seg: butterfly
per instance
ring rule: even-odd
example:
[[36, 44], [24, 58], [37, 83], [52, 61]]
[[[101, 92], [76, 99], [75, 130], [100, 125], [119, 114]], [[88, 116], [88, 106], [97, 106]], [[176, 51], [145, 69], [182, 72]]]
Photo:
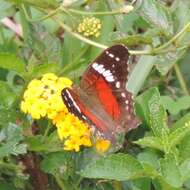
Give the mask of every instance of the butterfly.
[[88, 67], [82, 76], [80, 83], [80, 87], [73, 86], [72, 88], [66, 88], [62, 90], [62, 98], [66, 106], [70, 112], [84, 122], [99, 135], [104, 138], [108, 139], [114, 143], [118, 133], [130, 131], [132, 128], [136, 128], [139, 122], [134, 113], [134, 109], [133, 105], [134, 103], [132, 94], [126, 90], [126, 83], [128, 79], [129, 69], [128, 63], [129, 61], [129, 53], [127, 47], [119, 44], [111, 47], [102, 52]]

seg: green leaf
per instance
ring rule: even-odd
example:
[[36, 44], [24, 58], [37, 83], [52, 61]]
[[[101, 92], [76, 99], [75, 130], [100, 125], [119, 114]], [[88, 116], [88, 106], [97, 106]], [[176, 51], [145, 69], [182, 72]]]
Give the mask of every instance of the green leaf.
[[167, 183], [176, 188], [177, 188], [181, 187], [183, 183], [182, 180], [179, 168], [177, 163], [173, 155], [167, 155], [167, 157], [166, 158], [161, 160], [160, 163], [161, 167], [161, 171], [164, 178]]
[[[178, 63], [176, 62], [181, 59], [184, 55], [187, 50], [185, 49], [181, 49], [183, 50], [178, 50], [171, 52], [166, 53], [162, 55], [157, 55], [155, 58], [155, 63], [154, 63], [159, 72], [163, 75], [166, 75], [173, 66], [173, 65]], [[178, 47], [180, 47], [179, 45]]]
[[156, 56], [156, 58], [155, 63], [154, 63], [156, 67], [161, 74], [162, 75], [166, 75], [170, 69], [171, 69], [178, 59], [179, 55], [178, 56], [177, 52], [169, 52], [163, 55], [160, 55]]
[[140, 172], [142, 172], [142, 167], [141, 165], [136, 159], [129, 155], [120, 153], [118, 154], [114, 154], [109, 156], [105, 158], [102, 158], [86, 166], [86, 168], [85, 168], [79, 172], [81, 176], [91, 178], [95, 178], [112, 179], [120, 181], [123, 181], [128, 180], [132, 178]]
[[14, 71], [21, 76], [23, 76], [25, 73], [25, 65], [23, 61], [17, 56], [13, 54], [7, 53], [0, 53], [0, 67], [6, 69]]
[[28, 137], [26, 138], [26, 142], [28, 146], [28, 148], [30, 151], [41, 152], [47, 152], [45, 153], [55, 152], [63, 150], [63, 145], [59, 138], [58, 139], [57, 132], [56, 132], [54, 133], [53, 133], [45, 139], [45, 141], [41, 140], [43, 139], [43, 136], [41, 135], [37, 135], [32, 137]]
[[167, 117], [166, 112], [163, 106], [162, 106], [159, 92], [157, 88], [151, 88], [141, 95], [137, 97], [136, 102], [136, 110], [141, 119], [145, 121], [147, 124], [152, 130], [155, 136], [162, 138], [163, 137], [164, 139], [167, 135], [169, 131], [166, 121], [167, 121]]
[[187, 135], [182, 139], [180, 144], [179, 145], [179, 152], [180, 158], [184, 160], [184, 159], [188, 159], [190, 156], [190, 139], [189, 141], [190, 137], [190, 134]]
[[47, 173], [55, 173], [61, 170], [65, 170], [63, 171], [61, 172], [68, 172], [68, 168], [69, 169], [67, 165], [70, 163], [71, 166], [72, 160], [72, 155], [68, 152], [54, 152], [56, 153], [51, 153], [46, 155], [45, 160], [44, 158], [42, 162], [41, 163], [41, 168]]
[[31, 79], [41, 77], [43, 74], [48, 73], [50, 72], [55, 73], [59, 70], [59, 68], [57, 64], [49, 63], [43, 63], [45, 64], [35, 65], [37, 66], [32, 66], [30, 69], [27, 77], [29, 78], [27, 79]]
[[26, 144], [24, 143], [20, 143], [21, 139], [22, 141], [24, 137], [22, 135], [22, 128], [19, 126], [10, 123], [7, 128], [3, 128], [0, 132], [0, 139], [1, 143], [0, 150], [0, 158], [2, 158], [11, 154], [14, 155], [25, 154], [27, 150], [26, 149]]
[[180, 166], [180, 171], [182, 178], [183, 182], [184, 182], [190, 179], [190, 159], [186, 159]]
[[175, 123], [173, 124], [172, 129], [182, 128], [180, 127], [184, 126], [188, 126], [188, 125], [190, 121], [190, 113], [188, 113], [186, 114]]
[[55, 0], [10, 0], [10, 1], [21, 4], [22, 3], [29, 3], [27, 4], [43, 8], [56, 8], [58, 6], [58, 2]]
[[169, 135], [168, 141], [170, 142], [170, 147], [172, 148], [180, 143], [185, 136], [190, 133], [190, 121], [188, 125], [186, 125], [182, 126], [172, 131]]
[[134, 143], [139, 145], [143, 147], [147, 147], [157, 149], [162, 151], [164, 150], [161, 139], [157, 137], [146, 137], [142, 138], [134, 142]]
[[159, 167], [159, 161], [158, 163], [159, 156], [156, 151], [154, 151], [146, 150], [138, 154], [138, 159], [142, 164], [146, 164], [151, 166], [155, 169], [158, 169]]
[[172, 115], [176, 115], [183, 110], [185, 110], [189, 108], [190, 108], [190, 97], [188, 96], [184, 96], [176, 99], [178, 100], [174, 101], [171, 97], [167, 96], [161, 96], [161, 100], [166, 110], [167, 109]]
[[1, 190], [17, 190], [12, 183], [0, 182], [0, 184]]
[[20, 113], [16, 110], [11, 107], [8, 109], [4, 107], [2, 108], [0, 108], [0, 125], [4, 127], [5, 127], [7, 126], [9, 122], [14, 123], [16, 122], [16, 119], [18, 119], [20, 115]]
[[12, 4], [3, 0], [0, 0], [0, 19], [1, 19], [7, 16], [8, 12], [8, 11], [12, 6]]
[[137, 10], [142, 17], [153, 27], [155, 27], [159, 29], [167, 35], [168, 35], [169, 32], [170, 36], [173, 32], [173, 29], [171, 23], [172, 23], [171, 14], [170, 14], [168, 9], [162, 5], [159, 1], [151, 0], [139, 0], [141, 1], [137, 1], [138, 10]]
[[[190, 140], [189, 142], [190, 137], [190, 133], [188, 132], [187, 132], [185, 137], [183, 137], [183, 131], [182, 134], [182, 138], [180, 138], [180, 144], [178, 145], [179, 149], [179, 154], [182, 159], [188, 159], [190, 156]], [[180, 129], [184, 127], [185, 127], [185, 131], [188, 131], [190, 122], [190, 113], [188, 113], [179, 120], [172, 126], [171, 130], [174, 131], [178, 129]]]
[[189, 22], [190, 13], [189, 11], [189, 7], [190, 7], [188, 2], [179, 0], [176, 0], [174, 4], [173, 5], [173, 9], [172, 11], [174, 15], [173, 18], [176, 32], [181, 30], [184, 26], [185, 25]]
[[1, 101], [0, 102], [0, 107], [9, 108], [12, 106], [15, 101], [17, 96], [16, 95], [7, 83], [3, 81], [0, 81], [0, 87], [1, 91], [0, 96]]
[[139, 92], [147, 79], [148, 76], [154, 65], [155, 58], [152, 56], [141, 56], [141, 57], [133, 70], [131, 74], [127, 83], [127, 89], [135, 95]]

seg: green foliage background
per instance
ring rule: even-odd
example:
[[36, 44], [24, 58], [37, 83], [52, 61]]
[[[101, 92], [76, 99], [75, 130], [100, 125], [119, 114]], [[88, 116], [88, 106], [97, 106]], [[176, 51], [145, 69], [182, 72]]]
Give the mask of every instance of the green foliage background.
[[[121, 0], [104, 0], [100, 1], [92, 0], [81, 0], [71, 1], [69, 6], [65, 7], [67, 1], [45, 0], [0, 0], [0, 101], [0, 190], [30, 190], [34, 189], [43, 190], [48, 189], [79, 190], [190, 190], [190, 99], [189, 95], [190, 79], [189, 49], [190, 35], [190, 0], [138, 0], [133, 2]], [[82, 73], [90, 62], [106, 47], [119, 43], [123, 43], [129, 47], [131, 55], [131, 71], [129, 80], [127, 84], [127, 89], [136, 95], [136, 112], [143, 122], [140, 126], [126, 135], [127, 144], [117, 151], [103, 155], [99, 154], [93, 149], [84, 149], [79, 153], [65, 152], [54, 128], [47, 131], [47, 120], [34, 121], [19, 110], [20, 102], [24, 91], [29, 81], [48, 72], [53, 72], [60, 76], [66, 76], [78, 83]], [[94, 16], [100, 19], [102, 23], [101, 35], [97, 38], [86, 38], [76, 32], [76, 28], [84, 16]], [[2, 21], [7, 17], [15, 23], [19, 23], [23, 30], [23, 34], [17, 34]], [[132, 3], [135, 9], [127, 14], [122, 14], [121, 8]], [[38, 131], [33, 134], [34, 129]]]

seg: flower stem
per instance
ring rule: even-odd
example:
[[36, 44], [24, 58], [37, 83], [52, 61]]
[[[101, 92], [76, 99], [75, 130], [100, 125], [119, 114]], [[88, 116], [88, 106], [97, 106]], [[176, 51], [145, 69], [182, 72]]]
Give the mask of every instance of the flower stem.
[[51, 128], [51, 123], [52, 122], [48, 121], [48, 125], [47, 126], [44, 134], [42, 138], [42, 141], [43, 143], [48, 135], [49, 131]]
[[54, 175], [55, 178], [57, 183], [59, 186], [61, 190], [67, 190], [67, 188], [66, 188], [64, 183], [63, 182], [60, 178], [59, 175]]
[[123, 189], [122, 186], [121, 182], [117, 181], [113, 181], [113, 186], [115, 190], [122, 190]]
[[[99, 48], [104, 49], [108, 48], [108, 46], [101, 44], [83, 36], [78, 33], [74, 32], [69, 26], [61, 21], [56, 17], [55, 16], [61, 8], [63, 10], [65, 9], [61, 6], [49, 13], [47, 13], [47, 15], [42, 18], [36, 19], [35, 21], [38, 21], [43, 20], [49, 18], [51, 18], [56, 22], [69, 33], [73, 36], [82, 41], [86, 43]], [[177, 39], [178, 39], [186, 33], [190, 27], [190, 23], [189, 23], [185, 25], [183, 29], [167, 42], [160, 46], [156, 48], [149, 50], [135, 51], [137, 50], [129, 50], [129, 53], [132, 55], [154, 55], [166, 53], [171, 51], [168, 47], [174, 43], [175, 43]], [[34, 21], [28, 17], [27, 13], [25, 12], [26, 15], [28, 20], [30, 21]], [[81, 11], [77, 10], [71, 9], [69, 10], [76, 11], [79, 13]], [[114, 11], [107, 11], [110, 13], [114, 13]], [[174, 51], [177, 49], [173, 47], [172, 51]], [[103, 13], [103, 12], [96, 12], [99, 13]], [[44, 10], [41, 11], [45, 12]], [[68, 10], [64, 10], [67, 11], [68, 13]], [[90, 13], [89, 11], [88, 13]]]
[[180, 85], [183, 91], [184, 95], [189, 96], [189, 92], [184, 78], [178, 65], [179, 64], [174, 64], [174, 69], [176, 73], [176, 75], [178, 79]]
[[73, 31], [72, 30], [69, 26], [58, 20], [54, 18], [53, 18], [55, 21], [56, 22], [69, 33], [73, 36], [86, 43], [100, 48], [105, 49], [107, 48], [107, 46], [91, 40]]
[[185, 25], [183, 29], [172, 38], [167, 42], [166, 43], [162, 45], [155, 49], [158, 51], [159, 51], [166, 48], [171, 45], [175, 43], [177, 39], [179, 39], [182, 35], [183, 37], [183, 34], [187, 32], [190, 27], [190, 23], [189, 23]]
[[[76, 14], [78, 14], [82, 15], [80, 14], [85, 15], [111, 15], [122, 14], [123, 12], [123, 10], [121, 9], [111, 11], [99, 12], [89, 12], [73, 9], [68, 9], [69, 12]], [[62, 7], [62, 9], [66, 9], [64, 8]]]
[[29, 22], [37, 22], [45, 20], [49, 18], [50, 18], [55, 15], [60, 11], [60, 7], [59, 7], [56, 9], [50, 12], [44, 16], [39, 18], [33, 19], [31, 19], [27, 13], [27, 12], [24, 6], [22, 6], [23, 9], [27, 19]]

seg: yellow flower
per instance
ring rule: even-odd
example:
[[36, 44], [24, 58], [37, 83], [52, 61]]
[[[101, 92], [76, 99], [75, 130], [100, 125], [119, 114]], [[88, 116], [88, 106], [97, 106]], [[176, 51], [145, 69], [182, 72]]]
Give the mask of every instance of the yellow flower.
[[46, 116], [51, 119], [53, 119], [60, 112], [66, 110], [67, 112], [67, 109], [62, 100], [61, 95], [61, 91], [66, 87], [71, 87], [72, 83], [70, 79], [62, 77], [58, 77], [54, 74], [52, 73], [48, 73], [43, 75], [41, 79], [34, 79], [29, 83], [27, 88], [23, 96], [23, 100], [21, 103], [21, 109], [23, 112], [31, 115], [33, 119], [39, 119]]
[[101, 139], [97, 139], [96, 144], [95, 146], [97, 151], [102, 153], [106, 152], [109, 148], [111, 143], [109, 140]]
[[93, 17], [87, 17], [85, 18], [84, 18], [82, 22], [78, 25], [77, 31], [80, 33], [81, 33], [85, 36], [90, 37], [88, 36], [93, 36], [98, 37], [100, 34], [101, 27], [101, 23], [100, 19]]
[[80, 137], [76, 136], [77, 137], [73, 136], [72, 137], [67, 140], [66, 139], [64, 146], [65, 144], [64, 149], [65, 150], [69, 150], [67, 151], [74, 150], [77, 152], [80, 150], [80, 145], [81, 145], [80, 141]]
[[60, 112], [53, 120], [53, 123], [56, 125], [59, 138], [64, 141], [65, 139], [64, 145], [64, 149], [70, 151], [74, 150], [75, 151], [79, 151], [81, 146], [91, 147], [92, 146], [91, 137], [91, 132], [87, 125], [81, 121], [76, 117], [73, 115], [69, 113], [64, 112]]

